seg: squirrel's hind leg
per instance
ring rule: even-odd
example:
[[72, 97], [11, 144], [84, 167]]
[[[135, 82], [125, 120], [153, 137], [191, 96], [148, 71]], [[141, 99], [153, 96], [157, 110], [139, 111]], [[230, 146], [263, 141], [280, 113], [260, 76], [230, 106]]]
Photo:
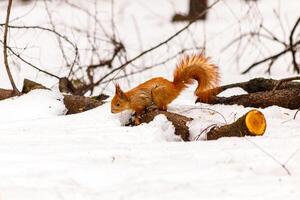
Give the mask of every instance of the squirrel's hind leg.
[[165, 111], [167, 110], [166, 99], [168, 99], [168, 95], [166, 93], [166, 88], [163, 86], [157, 86], [151, 90], [152, 99], [153, 101], [153, 105], [155, 105], [156, 109], [163, 110], [161, 111]]
[[159, 110], [159, 108], [152, 100], [152, 104], [146, 108], [145, 108], [144, 112], [154, 111], [155, 110]]

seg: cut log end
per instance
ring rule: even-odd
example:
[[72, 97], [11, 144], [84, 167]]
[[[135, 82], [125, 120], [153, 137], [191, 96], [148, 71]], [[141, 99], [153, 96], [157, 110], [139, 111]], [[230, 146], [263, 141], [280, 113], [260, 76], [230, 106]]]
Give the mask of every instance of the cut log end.
[[260, 111], [256, 110], [251, 110], [248, 112], [233, 123], [219, 127], [214, 128], [207, 133], [207, 139], [210, 140], [214, 140], [223, 137], [233, 137], [254, 136], [259, 136], [263, 135], [266, 129], [266, 121], [264, 116]]
[[245, 120], [245, 124], [248, 129], [250, 134], [256, 136], [256, 135], [258, 136], [263, 135], [266, 129], [266, 121], [264, 116], [260, 111], [256, 110], [250, 110], [246, 115]]

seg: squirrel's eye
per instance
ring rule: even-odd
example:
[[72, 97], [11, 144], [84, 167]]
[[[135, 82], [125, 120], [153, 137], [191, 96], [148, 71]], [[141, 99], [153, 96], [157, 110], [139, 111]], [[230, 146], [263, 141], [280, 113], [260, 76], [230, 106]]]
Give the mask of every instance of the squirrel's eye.
[[117, 103], [116, 106], [120, 106], [120, 103]]

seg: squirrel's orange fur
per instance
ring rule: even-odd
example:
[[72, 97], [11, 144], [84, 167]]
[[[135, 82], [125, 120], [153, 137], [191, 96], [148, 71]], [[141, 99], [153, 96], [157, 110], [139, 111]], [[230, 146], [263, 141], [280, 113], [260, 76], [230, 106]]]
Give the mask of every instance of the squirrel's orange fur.
[[218, 86], [219, 78], [218, 68], [214, 64], [210, 63], [208, 58], [207, 58], [202, 54], [198, 54], [200, 55], [185, 56], [177, 66], [174, 72], [174, 78], [172, 82], [161, 77], [154, 78], [149, 80], [126, 92], [123, 92], [118, 84], [116, 84], [116, 92], [111, 103], [111, 113], [117, 113], [126, 110], [133, 110], [136, 114], [136, 123], [139, 123], [139, 118], [145, 109], [152, 106], [156, 107], [161, 110], [167, 110], [167, 105], [173, 101], [187, 85], [192, 83], [193, 79], [198, 81], [198, 86], [195, 91], [196, 96], [203, 101], [208, 100], [213, 94], [209, 92], [204, 92], [217, 86]]

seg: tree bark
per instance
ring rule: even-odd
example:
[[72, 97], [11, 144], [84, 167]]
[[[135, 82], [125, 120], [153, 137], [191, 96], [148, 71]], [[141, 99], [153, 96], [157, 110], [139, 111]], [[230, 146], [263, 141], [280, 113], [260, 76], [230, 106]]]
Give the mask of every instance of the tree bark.
[[0, 100], [2, 100], [12, 97], [17, 95], [12, 91], [14, 90], [1, 89], [0, 87]]
[[228, 97], [216, 97], [208, 103], [213, 104], [219, 104], [232, 105], [236, 104], [238, 105], [242, 105], [246, 107], [265, 108], [274, 105], [290, 109], [296, 109], [300, 108], [300, 88], [294, 88], [290, 89], [284, 89], [272, 91], [259, 92], [241, 95], [239, 95]]
[[[260, 78], [255, 78], [245, 82], [235, 83], [218, 87], [208, 91], [206, 91], [215, 95], [214, 97], [210, 98], [208, 102], [204, 102], [201, 98], [197, 98], [196, 102], [200, 102], [212, 104], [216, 104], [235, 105], [233, 104], [242, 105], [248, 107], [264, 108], [266, 107], [275, 105], [291, 109], [296, 109], [300, 108], [300, 82], [291, 82], [294, 80], [298, 80], [300, 79], [299, 75], [295, 77], [291, 77], [279, 80]], [[249, 93], [249, 94], [230, 96], [232, 97], [216, 97], [216, 95], [228, 89], [238, 87], [239, 87]]]
[[97, 107], [103, 104], [103, 101], [99, 101], [91, 98], [89, 97], [73, 95], [64, 95], [64, 103], [66, 107], [68, 110], [67, 115], [70, 114], [74, 114], [83, 112]]
[[271, 91], [275, 89], [285, 89], [300, 88], [300, 82], [284, 81], [286, 79], [279, 80], [271, 79], [260, 78], [256, 78], [249, 80], [250, 81], [236, 83], [225, 85], [215, 88], [209, 91], [216, 95], [228, 89], [237, 87], [241, 88], [246, 91], [246, 92], [251, 93], [266, 91]]
[[[194, 18], [198, 16], [204, 11], [207, 9], [207, 0], [190, 0], [189, 7], [189, 11], [188, 16], [194, 17]], [[202, 15], [201, 19], [206, 19], [206, 13], [203, 15]]]
[[23, 84], [22, 93], [27, 93], [31, 91], [31, 90], [38, 89], [46, 89], [50, 90], [41, 84], [35, 82], [28, 79], [24, 79]]

